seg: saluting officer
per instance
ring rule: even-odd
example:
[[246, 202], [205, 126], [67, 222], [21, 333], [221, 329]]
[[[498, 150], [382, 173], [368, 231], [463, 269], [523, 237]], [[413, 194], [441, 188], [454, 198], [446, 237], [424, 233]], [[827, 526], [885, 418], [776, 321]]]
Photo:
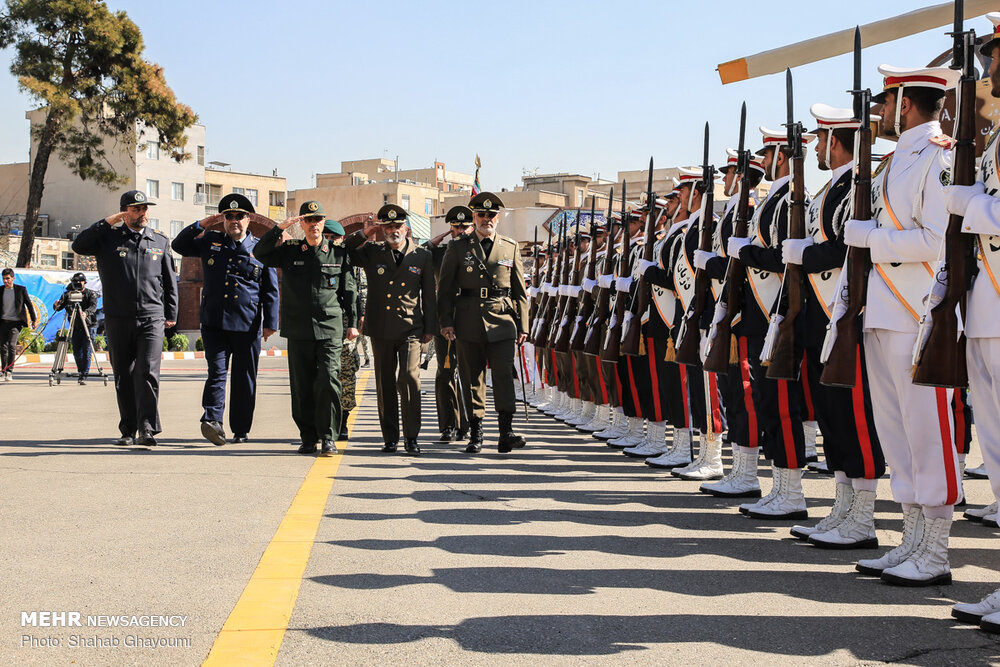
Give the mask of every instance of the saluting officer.
[[442, 327], [441, 332], [446, 339], [456, 341], [460, 374], [471, 395], [470, 416], [470, 438], [466, 453], [478, 453], [482, 447], [486, 392], [485, 373], [488, 362], [491, 369], [495, 406], [499, 416], [498, 452], [505, 453], [525, 445], [524, 439], [513, 432], [512, 421], [515, 408], [514, 379], [514, 347], [524, 342], [528, 328], [528, 302], [517, 241], [497, 234], [497, 216], [504, 203], [491, 192], [482, 192], [471, 199], [469, 206], [474, 212], [475, 233], [452, 240], [442, 262], [438, 295], [438, 312]]
[[164, 332], [175, 325], [177, 314], [177, 289], [174, 266], [167, 237], [156, 230], [148, 229], [148, 203], [143, 192], [132, 189], [120, 197], [120, 212], [97, 222], [81, 232], [72, 245], [74, 252], [95, 257], [104, 295], [105, 324], [120, 416], [119, 429], [122, 436], [113, 442], [117, 445], [156, 446], [154, 435], [161, 431], [157, 405]]
[[265, 340], [276, 331], [278, 311], [278, 282], [275, 270], [268, 268], [250, 254], [259, 240], [248, 233], [249, 215], [255, 213], [251, 200], [240, 194], [228, 194], [219, 201], [219, 213], [184, 228], [171, 243], [173, 250], [185, 257], [201, 258], [203, 282], [200, 313], [201, 331], [208, 371], [202, 398], [201, 432], [212, 443], [220, 446], [226, 443], [223, 420], [227, 374], [231, 359], [232, 376], [230, 422], [234, 443], [245, 443], [253, 421], [262, 329]]
[[[405, 451], [413, 456], [421, 453], [417, 441], [421, 420], [421, 400], [419, 386], [419, 364], [422, 344], [430, 341], [437, 326], [434, 271], [431, 253], [408, 238], [407, 211], [398, 205], [386, 204], [377, 213], [377, 222], [368, 222], [363, 229], [348, 236], [345, 240], [352, 262], [364, 269], [367, 280], [368, 293], [364, 332], [371, 340], [375, 361], [375, 372], [380, 425], [384, 441], [383, 452], [392, 453], [397, 450], [401, 407]], [[385, 236], [385, 242], [369, 241], [380, 226]]]
[[[328, 456], [338, 452], [334, 442], [341, 422], [341, 385], [339, 379], [340, 356], [343, 339], [352, 340], [357, 337], [357, 316], [354, 309], [355, 295], [350, 263], [346, 248], [323, 239], [325, 212], [319, 201], [306, 201], [300, 206], [299, 215], [277, 225], [264, 234], [253, 250], [253, 255], [268, 267], [282, 268], [280, 315], [282, 336], [288, 340], [288, 359], [292, 409], [292, 416], [300, 433], [302, 444], [297, 451], [302, 454], [315, 454], [319, 442], [321, 455]], [[298, 240], [283, 237], [282, 233], [294, 224], [299, 224], [306, 236]]]
[[[435, 380], [436, 407], [442, 443], [465, 439], [468, 431], [468, 417], [466, 407], [470, 401], [466, 393], [460, 396], [459, 391], [464, 391], [457, 381], [457, 351], [455, 346], [441, 336], [438, 330], [434, 338], [434, 343], [437, 365]], [[449, 229], [433, 239], [429, 240], [426, 245], [431, 252], [435, 271], [435, 278], [439, 279], [441, 266], [448, 244], [444, 243], [445, 238], [455, 239], [469, 234], [472, 230], [473, 211], [466, 206], [458, 205], [450, 208], [446, 215], [445, 222], [449, 225]]]

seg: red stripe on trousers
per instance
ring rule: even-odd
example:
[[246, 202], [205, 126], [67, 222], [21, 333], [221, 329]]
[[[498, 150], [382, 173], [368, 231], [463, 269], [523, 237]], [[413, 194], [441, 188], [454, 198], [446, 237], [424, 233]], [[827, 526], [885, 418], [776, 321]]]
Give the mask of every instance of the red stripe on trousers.
[[786, 467], [790, 469], [795, 469], [799, 467], [796, 454], [795, 442], [793, 436], [792, 425], [790, 417], [790, 411], [788, 391], [788, 383], [784, 380], [777, 380], [779, 397], [778, 401], [779, 413], [782, 430], [782, 436], [786, 457]]
[[954, 505], [958, 499], [958, 494], [955, 471], [955, 465], [952, 455], [954, 445], [949, 428], [948, 418], [950, 409], [945, 388], [936, 388], [937, 407], [941, 439], [947, 490], [945, 505]]
[[552, 366], [551, 367], [553, 377], [553, 381], [551, 384], [558, 387], [558, 374], [556, 362], [556, 356], [554, 348], [551, 351]]
[[576, 366], [575, 357], [572, 353], [570, 353], [571, 367], [572, 371], [572, 375], [574, 387], [574, 398], [580, 398], [580, 392], [579, 379]]
[[959, 454], [968, 454], [965, 450], [965, 434], [966, 424], [965, 426], [964, 404], [961, 398], [961, 391], [957, 389], [953, 393], [955, 405], [954, 415], [955, 425], [955, 440], [956, 452]]
[[659, 422], [664, 420], [662, 412], [659, 394], [659, 385], [656, 367], [656, 363], [654, 339], [650, 337], [646, 339], [647, 341], [647, 354], [649, 361], [652, 391], [653, 397], [654, 417], [653, 421]]
[[717, 435], [722, 432], [722, 426], [721, 411], [718, 399], [717, 381], [717, 377], [715, 373], [708, 373], [709, 390], [710, 396], [713, 433]]
[[688, 388], [686, 364], [678, 364], [679, 368], [681, 383], [683, 410], [684, 408], [684, 420], [685, 428], [691, 428]]
[[641, 407], [639, 401], [638, 393], [634, 377], [632, 365], [632, 356], [626, 356], [627, 365], [630, 384], [630, 388], [637, 418], [643, 418]]
[[542, 389], [546, 388], [547, 384], [547, 375], [544, 369], [542, 355], [538, 355], [536, 352], [535, 357], [535, 362], [537, 367], [538, 373], [541, 383]]
[[861, 349], [858, 345], [856, 360], [856, 381], [852, 391], [852, 400], [855, 422], [864, 468], [864, 479], [875, 479], [874, 470], [874, 461], [869, 429], [867, 421], [861, 358]]
[[743, 337], [738, 338], [739, 357], [739, 361], [744, 398], [744, 402], [748, 417], [749, 447], [754, 448], [758, 447], [759, 430], [752, 397], [749, 361], [748, 358], [747, 339]]
[[599, 380], [600, 390], [601, 388], [602, 405], [609, 404], [609, 399], [606, 385], [603, 374], [602, 365], [599, 357], [596, 362], [596, 366]]
[[522, 354], [521, 359], [521, 366], [523, 370], [523, 374], [522, 376], [527, 383], [528, 377], [528, 369], [526, 359]]
[[815, 421], [815, 411], [810, 389], [809, 380], [807, 360], [804, 354], [801, 364], [801, 383], [806, 410], [806, 421]]

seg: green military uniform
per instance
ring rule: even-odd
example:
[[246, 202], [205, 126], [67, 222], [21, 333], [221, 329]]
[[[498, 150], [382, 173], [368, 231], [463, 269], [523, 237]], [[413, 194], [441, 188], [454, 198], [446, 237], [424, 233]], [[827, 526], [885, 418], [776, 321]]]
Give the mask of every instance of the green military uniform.
[[[453, 327], [455, 331], [460, 375], [471, 393], [470, 426], [475, 435], [470, 440], [470, 451], [477, 435], [481, 443], [481, 422], [485, 414], [486, 385], [485, 374], [488, 363], [492, 371], [495, 408], [500, 415], [501, 451], [507, 451], [505, 433], [511, 436], [510, 425], [515, 408], [514, 375], [515, 339], [528, 331], [528, 303], [518, 243], [514, 240], [496, 233], [492, 239], [481, 239], [477, 230], [470, 235], [454, 240], [449, 244], [442, 263], [438, 293], [438, 311], [442, 327]], [[469, 207], [476, 211], [495, 212], [504, 205], [495, 194], [484, 192], [473, 198]]]
[[[254, 254], [264, 265], [282, 269], [280, 317], [281, 335], [288, 340], [288, 358], [293, 418], [300, 432], [304, 453], [314, 449], [317, 442], [334, 442], [341, 419], [341, 384], [339, 380], [340, 357], [345, 327], [357, 327], [357, 317], [354, 311], [355, 290], [346, 248], [323, 239], [315, 246], [311, 246], [304, 240], [281, 241], [282, 229], [275, 227], [266, 232], [254, 249]], [[299, 215], [323, 216], [323, 208], [316, 202], [304, 202]]]
[[[368, 242], [361, 230], [344, 239], [353, 263], [364, 269], [368, 286], [364, 333], [370, 337], [373, 351], [380, 425], [386, 452], [394, 452], [400, 436], [399, 422], [402, 415], [403, 436], [406, 440], [408, 453], [420, 453], [416, 443], [421, 423], [421, 401], [419, 383], [421, 338], [437, 330], [436, 302], [433, 263], [430, 252], [407, 239], [402, 248], [395, 252], [386, 242]], [[397, 224], [406, 222], [406, 210], [389, 203], [377, 213], [380, 223]]]

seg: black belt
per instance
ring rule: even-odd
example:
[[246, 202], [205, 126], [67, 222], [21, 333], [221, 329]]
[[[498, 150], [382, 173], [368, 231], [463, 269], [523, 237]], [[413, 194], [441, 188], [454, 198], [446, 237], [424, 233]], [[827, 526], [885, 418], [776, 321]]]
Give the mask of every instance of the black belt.
[[499, 298], [508, 297], [510, 294], [510, 288], [490, 288], [485, 287], [481, 288], [462, 288], [459, 293], [462, 296], [470, 297], [489, 298]]

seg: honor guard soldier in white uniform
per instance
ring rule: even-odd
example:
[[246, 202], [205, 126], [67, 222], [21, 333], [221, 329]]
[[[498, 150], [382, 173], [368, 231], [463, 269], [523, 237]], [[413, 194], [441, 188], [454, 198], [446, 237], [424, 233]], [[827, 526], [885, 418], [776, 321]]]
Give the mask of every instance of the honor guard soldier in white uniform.
[[132, 190], [120, 197], [120, 212], [97, 222], [79, 234], [72, 244], [74, 252], [95, 257], [102, 284], [106, 328], [120, 416], [119, 429], [122, 437], [114, 441], [115, 445], [148, 447], [157, 445], [154, 436], [161, 430], [158, 412], [159, 376], [165, 330], [175, 326], [178, 306], [176, 278], [168, 238], [158, 231], [148, 228], [147, 207], [151, 205], [142, 191]]
[[504, 204], [496, 194], [484, 191], [471, 199], [469, 206], [474, 212], [475, 232], [450, 242], [442, 264], [438, 294], [438, 312], [442, 336], [457, 343], [460, 377], [471, 393], [469, 453], [478, 453], [482, 448], [486, 397], [485, 371], [488, 363], [492, 371], [494, 403], [499, 416], [498, 452], [505, 453], [525, 445], [524, 439], [513, 432], [512, 422], [515, 409], [514, 378], [515, 348], [524, 342], [528, 329], [527, 296], [517, 241], [497, 233], [499, 213]]
[[884, 159], [872, 178], [872, 220], [848, 220], [844, 237], [849, 246], [870, 248], [873, 268], [869, 275], [864, 322], [864, 343], [875, 421], [891, 476], [892, 497], [902, 504], [904, 523], [901, 544], [878, 559], [858, 561], [857, 569], [892, 584], [918, 586], [951, 582], [947, 548], [954, 506], [961, 498], [959, 464], [953, 436], [952, 390], [916, 385], [911, 382], [913, 349], [924, 304], [938, 266], [939, 251], [948, 220], [943, 191], [950, 174], [951, 140], [943, 134], [938, 120], [946, 90], [955, 86], [960, 73], [946, 68], [907, 69], [883, 65], [878, 70], [885, 78], [884, 91], [872, 99], [882, 105], [883, 122], [898, 138], [895, 151]]
[[[375, 360], [375, 372], [380, 424], [384, 443], [382, 452], [391, 453], [397, 451], [401, 413], [405, 449], [408, 454], [418, 455], [420, 451], [417, 440], [421, 423], [421, 402], [419, 380], [421, 345], [430, 341], [437, 326], [434, 269], [431, 253], [408, 238], [407, 211], [398, 205], [386, 204], [376, 213], [377, 222], [367, 223], [363, 231], [354, 232], [344, 240], [353, 264], [364, 269], [367, 280], [368, 294], [363, 334], [370, 337]], [[377, 227], [382, 228], [385, 242], [372, 242]]]

